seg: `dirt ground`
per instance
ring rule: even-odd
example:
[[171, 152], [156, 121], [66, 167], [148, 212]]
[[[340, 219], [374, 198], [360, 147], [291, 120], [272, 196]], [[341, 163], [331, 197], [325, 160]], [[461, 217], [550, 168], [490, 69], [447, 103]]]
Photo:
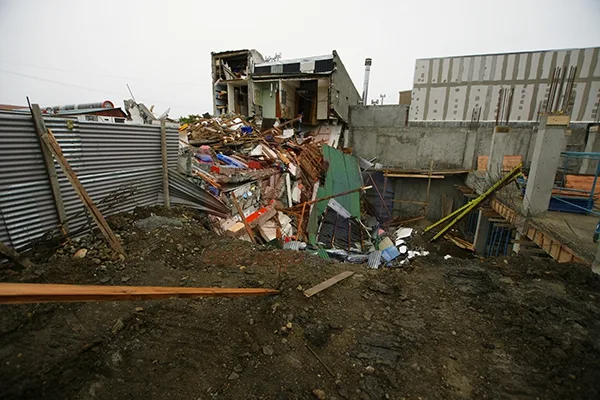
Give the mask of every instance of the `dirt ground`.
[[[268, 287], [281, 289], [280, 295], [249, 298], [21, 305], [0, 306], [0, 399], [312, 399], [600, 399], [600, 279], [584, 267], [518, 257], [488, 259], [443, 259], [444, 252], [416, 258], [402, 268], [368, 270], [366, 266], [328, 262], [302, 252], [278, 250], [216, 235], [205, 229], [205, 220], [190, 211], [153, 208], [111, 218], [110, 223], [123, 240], [128, 258], [111, 262], [102, 240], [90, 238], [68, 244], [57, 251], [37, 249], [37, 265], [33, 271], [1, 270], [1, 281], [122, 285]], [[313, 297], [306, 298], [302, 291], [347, 269], [356, 274]], [[153, 213], [180, 219], [180, 226], [136, 227], [133, 223]], [[71, 254], [83, 246], [90, 251], [84, 259], [75, 259]]]

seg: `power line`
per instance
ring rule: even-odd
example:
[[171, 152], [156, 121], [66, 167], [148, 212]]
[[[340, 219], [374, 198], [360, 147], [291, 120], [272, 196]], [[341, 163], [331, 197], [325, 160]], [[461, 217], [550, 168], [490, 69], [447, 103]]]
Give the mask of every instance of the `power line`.
[[[123, 96], [123, 94], [121, 93], [114, 92], [93, 88], [72, 84], [53, 80], [36, 76], [30, 75], [8, 70], [0, 69], [0, 72], [2, 72], [32, 79], [47, 82], [69, 87], [86, 90], [99, 92], [105, 94]], [[191, 107], [193, 106], [167, 102], [160, 100], [155, 100], [147, 98], [145, 100], [155, 103], [168, 104], [177, 106], [182, 107]]]
[[0, 60], [0, 63], [12, 64], [47, 70], [51, 71], [55, 71], [73, 73], [88, 75], [94, 75], [109, 78], [121, 79], [128, 80], [135, 80], [151, 82], [156, 83], [161, 83], [173, 85], [196, 86], [202, 86], [198, 83], [184, 82], [172, 82], [164, 81], [153, 79], [144, 79], [137, 77], [132, 77], [113, 75], [106, 74], [88, 71], [82, 71], [72, 70], [50, 67], [36, 65], [32, 64], [24, 63], [18, 63], [4, 60]]

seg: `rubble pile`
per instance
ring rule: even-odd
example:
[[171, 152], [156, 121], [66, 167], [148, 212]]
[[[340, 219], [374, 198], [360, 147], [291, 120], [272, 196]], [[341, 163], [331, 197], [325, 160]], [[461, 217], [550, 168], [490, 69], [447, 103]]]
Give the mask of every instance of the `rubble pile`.
[[342, 127], [337, 125], [324, 125], [313, 128], [302, 128], [301, 117], [282, 123], [278, 121], [266, 130], [242, 116], [212, 117], [206, 115], [180, 127], [180, 156], [186, 159], [186, 173], [226, 205], [230, 214], [226, 217], [211, 215], [213, 229], [218, 233], [253, 242], [264, 243], [289, 249], [312, 251], [323, 258], [358, 263], [367, 263], [372, 269], [383, 265], [401, 265], [416, 255], [427, 255], [408, 249], [407, 243], [395, 233], [388, 234], [382, 227], [385, 222], [378, 214], [365, 211], [374, 208], [361, 193], [373, 187], [366, 185], [359, 158], [331, 146], [339, 143]]

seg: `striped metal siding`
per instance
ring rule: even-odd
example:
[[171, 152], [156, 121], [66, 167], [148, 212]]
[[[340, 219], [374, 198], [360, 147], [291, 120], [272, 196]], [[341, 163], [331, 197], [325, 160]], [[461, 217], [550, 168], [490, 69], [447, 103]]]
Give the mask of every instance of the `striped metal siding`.
[[[160, 126], [81, 122], [59, 118], [47, 117], [45, 121], [48, 128], [52, 130], [68, 161], [93, 200], [99, 202], [120, 186], [136, 187], [135, 195], [104, 214], [128, 211], [136, 207], [157, 204], [162, 190], [162, 163], [160, 141]], [[4, 242], [15, 247], [21, 247], [58, 224], [51, 191], [33, 124], [29, 115], [19, 116], [0, 114], [0, 147], [7, 150], [0, 162], [0, 212], [2, 216], [0, 236]], [[70, 222], [70, 229], [75, 230], [85, 225], [88, 217], [81, 202], [59, 166], [55, 163], [67, 218], [80, 214], [77, 218]], [[178, 138], [177, 129], [167, 127], [167, 143], [168, 163], [170, 168], [177, 168]]]
[[31, 117], [24, 115], [17, 115], [5, 113], [0, 113], [0, 148], [2, 152], [0, 159], [0, 240], [8, 245], [20, 246], [32, 239], [38, 237], [45, 231], [58, 223], [57, 217], [49, 181], [40, 149], [40, 144]]

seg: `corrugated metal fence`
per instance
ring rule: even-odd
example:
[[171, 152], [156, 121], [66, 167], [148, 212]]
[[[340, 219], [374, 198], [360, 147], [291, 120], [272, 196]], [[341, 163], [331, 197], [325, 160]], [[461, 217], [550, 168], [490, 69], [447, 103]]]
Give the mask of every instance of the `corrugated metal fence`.
[[[104, 213], [109, 214], [130, 210], [136, 207], [162, 203], [162, 167], [160, 125], [135, 125], [111, 123], [84, 122], [60, 118], [45, 117], [46, 127], [52, 130], [66, 157], [93, 200], [98, 203], [119, 188], [125, 187], [136, 190], [134, 194]], [[30, 114], [0, 113], [0, 240], [10, 246], [20, 248], [58, 225], [58, 218], [47, 173], [45, 167], [36, 130]], [[59, 166], [55, 163], [65, 209], [71, 232], [82, 228], [88, 220], [87, 212]], [[177, 168], [178, 138], [178, 129], [167, 127], [167, 148], [169, 168]]]

